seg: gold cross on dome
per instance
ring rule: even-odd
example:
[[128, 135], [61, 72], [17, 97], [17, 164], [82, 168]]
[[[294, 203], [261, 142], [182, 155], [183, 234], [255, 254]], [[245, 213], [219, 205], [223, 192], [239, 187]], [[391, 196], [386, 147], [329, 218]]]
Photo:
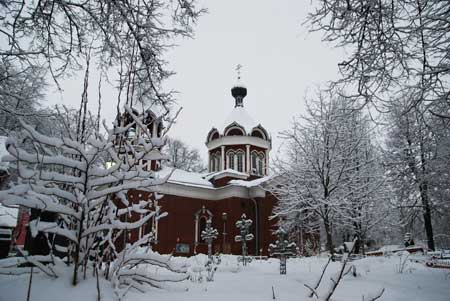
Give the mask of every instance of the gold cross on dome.
[[238, 64], [235, 69], [237, 71], [238, 81], [241, 79], [241, 70], [243, 66], [240, 64]]

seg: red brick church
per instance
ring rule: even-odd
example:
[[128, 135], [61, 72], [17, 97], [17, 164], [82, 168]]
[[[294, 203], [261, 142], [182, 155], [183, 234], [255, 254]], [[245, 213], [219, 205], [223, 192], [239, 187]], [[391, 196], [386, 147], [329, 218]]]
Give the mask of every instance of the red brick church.
[[[241, 254], [241, 244], [233, 240], [238, 233], [235, 223], [243, 213], [254, 222], [251, 228], [254, 238], [248, 245], [249, 253], [255, 255], [267, 255], [268, 246], [275, 238], [272, 234], [275, 222], [269, 220], [276, 198], [264, 189], [270, 180], [269, 171], [269, 153], [271, 149], [271, 139], [265, 128], [250, 117], [244, 107], [244, 99], [248, 91], [243, 85], [237, 85], [230, 90], [235, 101], [234, 107], [223, 125], [211, 128], [206, 138], [206, 145], [209, 156], [209, 173], [202, 174], [164, 167], [156, 171], [159, 176], [171, 175], [167, 182], [157, 189], [164, 195], [156, 202], [163, 212], [168, 212], [167, 216], [140, 229], [127, 234], [127, 241], [132, 242], [152, 229], [156, 233], [157, 239], [154, 249], [161, 253], [173, 253], [177, 255], [190, 255], [207, 252], [207, 247], [200, 237], [208, 219], [212, 219], [212, 226], [220, 232], [213, 244], [213, 252]], [[129, 193], [130, 201], [147, 200], [149, 193], [142, 191], [133, 191]], [[153, 134], [160, 136], [161, 125], [152, 124]]]
[[[125, 243], [131, 243], [153, 230], [157, 239], [154, 249], [161, 253], [172, 253], [186, 256], [207, 252], [207, 247], [200, 237], [208, 219], [212, 219], [212, 226], [218, 230], [219, 234], [213, 245], [213, 252], [241, 254], [241, 244], [233, 240], [238, 233], [235, 223], [244, 214], [253, 221], [251, 228], [254, 239], [248, 243], [248, 250], [250, 255], [267, 255], [268, 245], [276, 239], [272, 234], [275, 222], [269, 220], [276, 198], [265, 190], [271, 178], [268, 174], [269, 166], [269, 153], [271, 149], [271, 139], [264, 127], [252, 119], [244, 108], [244, 99], [248, 91], [243, 85], [237, 85], [230, 90], [235, 101], [234, 107], [223, 125], [212, 128], [205, 139], [209, 157], [209, 173], [202, 174], [165, 167], [158, 161], [147, 160], [148, 165], [160, 177], [170, 176], [167, 182], [157, 188], [163, 197], [155, 201], [150, 192], [141, 190], [128, 191], [129, 202], [148, 201], [151, 205], [161, 206], [161, 211], [169, 214], [157, 222], [153, 220], [139, 229], [124, 233], [118, 241], [119, 248]], [[15, 240], [16, 244], [25, 244], [25, 248], [33, 253], [46, 253], [46, 242], [31, 238], [27, 230], [29, 213], [27, 209], [19, 215], [20, 224], [18, 234]], [[152, 111], [146, 110], [143, 120], [153, 137], [162, 137], [163, 125]], [[118, 117], [119, 126], [132, 122], [126, 113]], [[131, 128], [126, 139], [134, 139], [140, 135], [135, 128]], [[140, 217], [131, 215], [127, 221], [135, 221]], [[24, 239], [27, 232], [28, 239]]]

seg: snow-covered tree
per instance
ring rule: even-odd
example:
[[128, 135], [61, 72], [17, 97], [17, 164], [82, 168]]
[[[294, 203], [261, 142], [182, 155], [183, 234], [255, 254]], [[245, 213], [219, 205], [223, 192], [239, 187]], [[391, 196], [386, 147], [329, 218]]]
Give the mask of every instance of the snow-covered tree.
[[[104, 255], [109, 251], [111, 258], [115, 258], [115, 239], [120, 235], [121, 231], [139, 228], [153, 218], [159, 219], [159, 212], [151, 207], [151, 200], [130, 203], [127, 197], [127, 191], [131, 189], [141, 189], [149, 191], [155, 186], [163, 183], [167, 179], [156, 177], [147, 165], [141, 164], [142, 160], [160, 160], [164, 158], [159, 152], [151, 151], [161, 148], [164, 142], [163, 138], [155, 138], [148, 134], [134, 142], [124, 140], [122, 145], [116, 145], [117, 138], [125, 134], [134, 123], [142, 125], [140, 119], [128, 108], [126, 109], [135, 121], [122, 128], [118, 125], [111, 129], [105, 128], [107, 132], [106, 137], [99, 135], [88, 137], [83, 143], [67, 138], [53, 138], [41, 134], [22, 121], [26, 139], [34, 149], [30, 151], [21, 147], [19, 141], [9, 137], [6, 145], [9, 155], [3, 159], [17, 170], [18, 182], [9, 189], [0, 193], [0, 201], [7, 206], [21, 206], [38, 211], [37, 216], [29, 224], [32, 235], [43, 234], [51, 247], [50, 251], [56, 250], [65, 254], [73, 267], [73, 284], [77, 283], [80, 269], [85, 270], [91, 256]], [[134, 222], [123, 222], [123, 216], [137, 214], [143, 217]], [[41, 220], [40, 216], [44, 213], [53, 213], [54, 220]], [[58, 237], [63, 237], [68, 244], [58, 245]]]
[[389, 175], [390, 184], [394, 193], [394, 204], [402, 221], [403, 234], [407, 232], [420, 233], [423, 232], [414, 228], [418, 221], [423, 226], [429, 250], [435, 248], [433, 224], [434, 217], [440, 217], [444, 224], [448, 223], [449, 211], [447, 202], [449, 195], [448, 187], [450, 176], [447, 167], [450, 161], [450, 140], [449, 121], [425, 112], [426, 106], [419, 103], [415, 109], [404, 114], [404, 109], [408, 104], [410, 95], [405, 95], [405, 97], [395, 100], [395, 106], [387, 117], [389, 124], [385, 155], [385, 162]]
[[169, 157], [169, 161], [165, 164], [172, 167], [177, 168], [188, 171], [195, 172], [203, 172], [207, 169], [197, 149], [191, 148], [182, 141], [178, 139], [168, 138], [165, 148], [165, 151]]
[[[161, 255], [152, 251], [148, 244], [154, 241], [154, 233], [149, 233], [117, 254], [117, 258], [113, 263], [111, 270], [111, 278], [116, 298], [122, 300], [126, 293], [132, 288], [142, 292], [147, 291], [147, 285], [158, 288], [165, 288], [168, 282], [179, 282], [185, 280], [189, 277], [188, 272], [188, 265], [184, 262], [180, 262], [176, 263], [171, 260], [171, 255]], [[164, 269], [166, 273], [162, 273], [158, 269]], [[148, 269], [149, 265], [153, 267], [153, 271]]]
[[[72, 75], [74, 70], [78, 70], [85, 60], [86, 55], [92, 55], [93, 59], [98, 65], [98, 69], [104, 71], [113, 68], [119, 73], [119, 90], [123, 92], [122, 96], [130, 106], [135, 105], [128, 100], [157, 102], [164, 107], [173, 100], [171, 92], [164, 92], [160, 83], [172, 74], [163, 58], [164, 53], [174, 45], [170, 40], [176, 37], [191, 37], [193, 33], [193, 25], [204, 10], [196, 8], [195, 0], [142, 0], [122, 1], [90, 0], [58, 1], [54, 0], [40, 1], [6, 1], [0, 2], [0, 20], [1, 24], [0, 39], [5, 42], [0, 45], [0, 58], [15, 67], [18, 75], [27, 72], [30, 68], [41, 67], [48, 71], [48, 75], [52, 77], [57, 85], [60, 79]], [[122, 107], [118, 105], [118, 110]]]
[[398, 97], [407, 91], [414, 96], [408, 99], [405, 109], [409, 110], [421, 103], [436, 115], [449, 117], [450, 113], [448, 103], [450, 71], [450, 59], [448, 55], [450, 48], [448, 22], [450, 15], [447, 2], [436, 0], [398, 1], [338, 0], [318, 0], [308, 19], [312, 31], [321, 31], [324, 35], [324, 40], [345, 48], [349, 55], [338, 65], [342, 76], [336, 84], [356, 88], [346, 95], [355, 99], [362, 98], [363, 104], [372, 103], [376, 109], [383, 111], [393, 109], [391, 100], [396, 92]]
[[45, 85], [43, 78], [43, 72], [39, 67], [30, 68], [22, 72], [18, 71], [14, 66], [5, 59], [0, 57], [0, 135], [9, 135], [12, 131], [16, 131], [21, 126], [17, 118], [20, 117], [27, 119], [29, 123], [40, 127], [51, 114], [39, 106], [43, 96], [43, 92]]
[[369, 138], [371, 134], [367, 120], [360, 111], [354, 109], [351, 102], [343, 98], [328, 96], [320, 92], [318, 98], [308, 103], [307, 114], [293, 121], [292, 129], [281, 133], [286, 141], [287, 150], [285, 159], [279, 159], [276, 165], [276, 171], [280, 176], [271, 191], [281, 200], [274, 211], [274, 215], [279, 217], [284, 221], [300, 219], [297, 223], [301, 224], [307, 232], [313, 233], [317, 231], [318, 221], [325, 232], [327, 249], [333, 253], [333, 227], [348, 225], [352, 228], [354, 236], [364, 237], [367, 232], [367, 228], [380, 221], [380, 213], [374, 210], [374, 206], [380, 201], [379, 193], [382, 181], [382, 175], [376, 167], [378, 163], [375, 153], [371, 153], [372, 145]]

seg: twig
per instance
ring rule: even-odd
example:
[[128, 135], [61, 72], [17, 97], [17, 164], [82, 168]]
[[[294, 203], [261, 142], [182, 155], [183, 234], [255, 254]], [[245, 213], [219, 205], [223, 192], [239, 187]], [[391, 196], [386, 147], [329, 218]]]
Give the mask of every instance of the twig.
[[362, 299], [364, 301], [373, 301], [374, 301], [380, 298], [383, 294], [385, 290], [385, 288], [382, 288], [376, 295], [372, 297], [368, 297], [368, 299], [366, 300], [363, 294]]
[[29, 301], [30, 299], [31, 290], [32, 282], [33, 270], [33, 266], [31, 266], [31, 270], [29, 284], [27, 294], [27, 299], [25, 300]]
[[319, 298], [319, 297], [315, 289], [311, 288], [309, 285], [305, 284], [304, 285], [304, 286], [311, 290], [310, 298], [314, 295], [317, 297], [315, 298]]
[[331, 282], [332, 280], [332, 285], [328, 292], [327, 292], [325, 298], [324, 296], [323, 300], [328, 301], [330, 300], [335, 290], [339, 284], [344, 274], [344, 271], [351, 254], [354, 250], [356, 243], [357, 238], [356, 237], [353, 241], [353, 245], [351, 250], [349, 252], [345, 258], [345, 255], [344, 255], [341, 268], [337, 275], [336, 274], [337, 278], [336, 279], [330, 278]]
[[[320, 277], [317, 281], [314, 287], [311, 292], [308, 296], [310, 298], [312, 298], [314, 294], [319, 286], [324, 275], [328, 266], [332, 259], [331, 255], [322, 270], [322, 272]], [[317, 294], [316, 295], [318, 298]]]

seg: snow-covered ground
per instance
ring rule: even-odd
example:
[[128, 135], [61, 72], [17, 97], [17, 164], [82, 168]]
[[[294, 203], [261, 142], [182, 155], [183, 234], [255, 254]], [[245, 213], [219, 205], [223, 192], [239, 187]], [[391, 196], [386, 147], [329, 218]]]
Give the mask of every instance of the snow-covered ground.
[[[231, 301], [272, 300], [272, 286], [275, 293], [276, 300], [315, 300], [307, 298], [308, 291], [303, 284], [313, 284], [319, 275], [327, 259], [317, 257], [288, 260], [287, 275], [279, 275], [279, 262], [275, 259], [270, 259], [266, 261], [255, 261], [246, 267], [237, 267], [235, 256], [225, 256], [215, 276], [215, 282], [200, 282], [186, 281], [182, 283], [172, 284], [173, 288], [169, 290], [151, 289], [145, 294], [133, 291], [128, 292], [127, 299], [136, 301], [153, 300], [163, 301], [170, 300], [200, 300]], [[332, 298], [337, 301], [363, 300], [363, 297], [377, 292], [382, 288], [386, 289], [380, 300], [404, 301], [421, 300], [445, 301], [450, 300], [450, 270], [426, 268], [422, 263], [408, 262], [404, 269], [403, 273], [399, 273], [399, 266], [402, 259], [397, 254], [390, 257], [372, 257], [351, 262], [355, 265], [359, 275], [355, 278], [351, 275], [345, 276]], [[83, 300], [96, 300], [96, 280], [89, 274], [87, 280], [83, 281], [74, 289], [70, 283], [70, 274], [65, 278], [54, 280], [41, 275], [34, 275], [31, 295], [31, 300], [62, 300], [66, 301]], [[0, 300], [26, 300], [26, 291], [29, 279], [29, 275], [25, 276], [0, 276]], [[330, 284], [329, 277], [338, 270], [340, 263], [331, 263], [318, 290], [319, 294], [325, 292]], [[109, 283], [101, 280], [102, 300], [113, 300], [113, 293]], [[188, 258], [191, 267], [200, 266], [206, 259], [204, 255]], [[185, 260], [182, 258], [174, 258], [174, 260]], [[200, 275], [192, 272], [195, 277]]]

